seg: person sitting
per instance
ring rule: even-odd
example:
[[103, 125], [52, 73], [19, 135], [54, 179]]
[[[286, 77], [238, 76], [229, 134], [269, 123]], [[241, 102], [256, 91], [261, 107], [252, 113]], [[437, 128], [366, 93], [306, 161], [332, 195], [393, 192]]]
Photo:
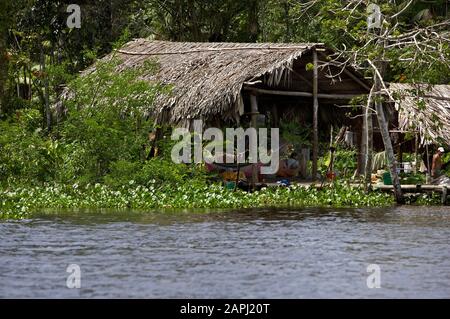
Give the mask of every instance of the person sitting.
[[[146, 158], [148, 160], [158, 156], [159, 152], [159, 150], [157, 144], [156, 134], [156, 130], [150, 130], [148, 136], [148, 141], [150, 150]], [[147, 148], [147, 145], [144, 145], [144, 149]]]
[[436, 153], [433, 157], [432, 162], [431, 175], [433, 179], [433, 181], [432, 179], [433, 184], [450, 184], [450, 178], [446, 177], [442, 171], [443, 166], [442, 157], [445, 152], [445, 151], [443, 147], [439, 147]]
[[445, 152], [443, 147], [439, 147], [435, 155], [433, 156], [432, 163], [431, 175], [433, 178], [437, 178], [441, 176], [442, 174], [441, 170], [442, 168], [442, 156], [444, 153]]
[[298, 160], [294, 158], [298, 155], [294, 151], [290, 156], [289, 158], [281, 160], [280, 162], [279, 169], [277, 173], [277, 176], [282, 177], [295, 177], [299, 174], [300, 166]]

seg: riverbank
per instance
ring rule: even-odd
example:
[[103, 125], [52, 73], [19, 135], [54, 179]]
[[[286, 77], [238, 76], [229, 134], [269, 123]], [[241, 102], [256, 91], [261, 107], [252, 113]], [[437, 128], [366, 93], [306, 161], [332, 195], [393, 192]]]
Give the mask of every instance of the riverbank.
[[116, 188], [100, 184], [82, 186], [76, 185], [53, 185], [26, 187], [8, 187], [0, 190], [0, 219], [18, 219], [31, 217], [41, 209], [137, 209], [141, 210], [170, 209], [209, 208], [213, 209], [230, 208], [291, 207], [337, 207], [348, 208], [371, 207], [383, 207], [393, 205], [394, 201], [391, 195], [379, 192], [373, 192], [367, 195], [361, 189], [352, 187], [350, 192], [346, 184], [336, 184], [331, 187], [326, 187], [320, 190], [298, 186], [271, 188], [267, 188], [251, 193], [228, 190], [219, 184], [205, 185], [186, 184], [181, 186], [169, 185], [160, 186], [155, 183], [150, 186], [133, 185], [132, 181], [129, 185]]

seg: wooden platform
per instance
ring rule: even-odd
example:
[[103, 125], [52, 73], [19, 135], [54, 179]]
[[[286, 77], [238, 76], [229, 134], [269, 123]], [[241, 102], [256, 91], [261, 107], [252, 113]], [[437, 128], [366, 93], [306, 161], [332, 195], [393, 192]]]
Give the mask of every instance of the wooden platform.
[[[450, 186], [446, 185], [431, 185], [428, 184], [424, 185], [401, 185], [401, 188], [404, 193], [441, 193], [441, 202], [444, 206], [447, 202], [448, 196], [448, 189]], [[393, 185], [373, 185], [373, 189], [376, 189], [387, 192], [393, 192]]]
[[[421, 193], [441, 193], [441, 203], [445, 205], [450, 195], [447, 188], [450, 188], [450, 185], [435, 185], [427, 184], [425, 185], [401, 185], [401, 188], [404, 193], [416, 194]], [[319, 189], [327, 186], [331, 184], [325, 182], [322, 186], [320, 182], [309, 182], [305, 181], [299, 182], [293, 181], [290, 185], [294, 185], [307, 188], [313, 187]], [[393, 192], [393, 185], [373, 184], [372, 187], [375, 190], [379, 190], [385, 192]], [[268, 187], [278, 187], [281, 185], [273, 182], [263, 183]], [[352, 183], [348, 185], [351, 187], [361, 187], [361, 185]], [[260, 185], [262, 183], [257, 183]]]

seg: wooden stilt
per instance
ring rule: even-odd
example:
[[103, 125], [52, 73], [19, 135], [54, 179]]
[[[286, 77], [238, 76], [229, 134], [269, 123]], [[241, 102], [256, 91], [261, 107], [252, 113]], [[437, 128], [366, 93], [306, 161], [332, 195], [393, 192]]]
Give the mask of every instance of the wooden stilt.
[[371, 107], [373, 106], [369, 102], [365, 111], [366, 127], [364, 133], [366, 137], [366, 149], [364, 162], [365, 172], [365, 184], [364, 182], [366, 192], [371, 190], [371, 177], [373, 165], [372, 163], [373, 143], [373, 122], [372, 111]]
[[313, 50], [313, 62], [314, 66], [313, 75], [313, 153], [312, 174], [312, 178], [314, 182], [317, 178], [318, 160], [318, 110], [319, 106], [318, 101], [318, 61], [317, 54], [316, 50]]
[[417, 174], [418, 172], [418, 167], [419, 163], [418, 156], [418, 135], [416, 132], [415, 137], [415, 149], [414, 158], [415, 162], [414, 173]]
[[[258, 110], [258, 106], [257, 97], [253, 92], [250, 96], [251, 106], [251, 127], [255, 128], [256, 130], [257, 126], [257, 117], [259, 113]], [[252, 179], [251, 183], [252, 185], [252, 189], [255, 189], [255, 186], [258, 181], [258, 168], [257, 164], [253, 164], [252, 167]], [[253, 159], [254, 161], [258, 159]]]

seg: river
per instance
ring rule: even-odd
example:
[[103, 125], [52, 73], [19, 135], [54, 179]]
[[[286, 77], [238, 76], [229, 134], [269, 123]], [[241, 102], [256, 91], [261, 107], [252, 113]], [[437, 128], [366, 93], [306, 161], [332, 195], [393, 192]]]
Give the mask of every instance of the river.
[[[380, 209], [350, 209], [246, 210], [211, 212], [157, 212], [153, 213], [82, 211], [54, 215], [47, 214], [28, 220], [0, 222], [0, 297], [19, 298], [402, 298], [450, 298], [450, 209], [446, 207], [418, 207], [404, 206]], [[66, 284], [69, 273], [67, 268], [71, 263], [79, 266], [81, 288], [69, 289]]]

